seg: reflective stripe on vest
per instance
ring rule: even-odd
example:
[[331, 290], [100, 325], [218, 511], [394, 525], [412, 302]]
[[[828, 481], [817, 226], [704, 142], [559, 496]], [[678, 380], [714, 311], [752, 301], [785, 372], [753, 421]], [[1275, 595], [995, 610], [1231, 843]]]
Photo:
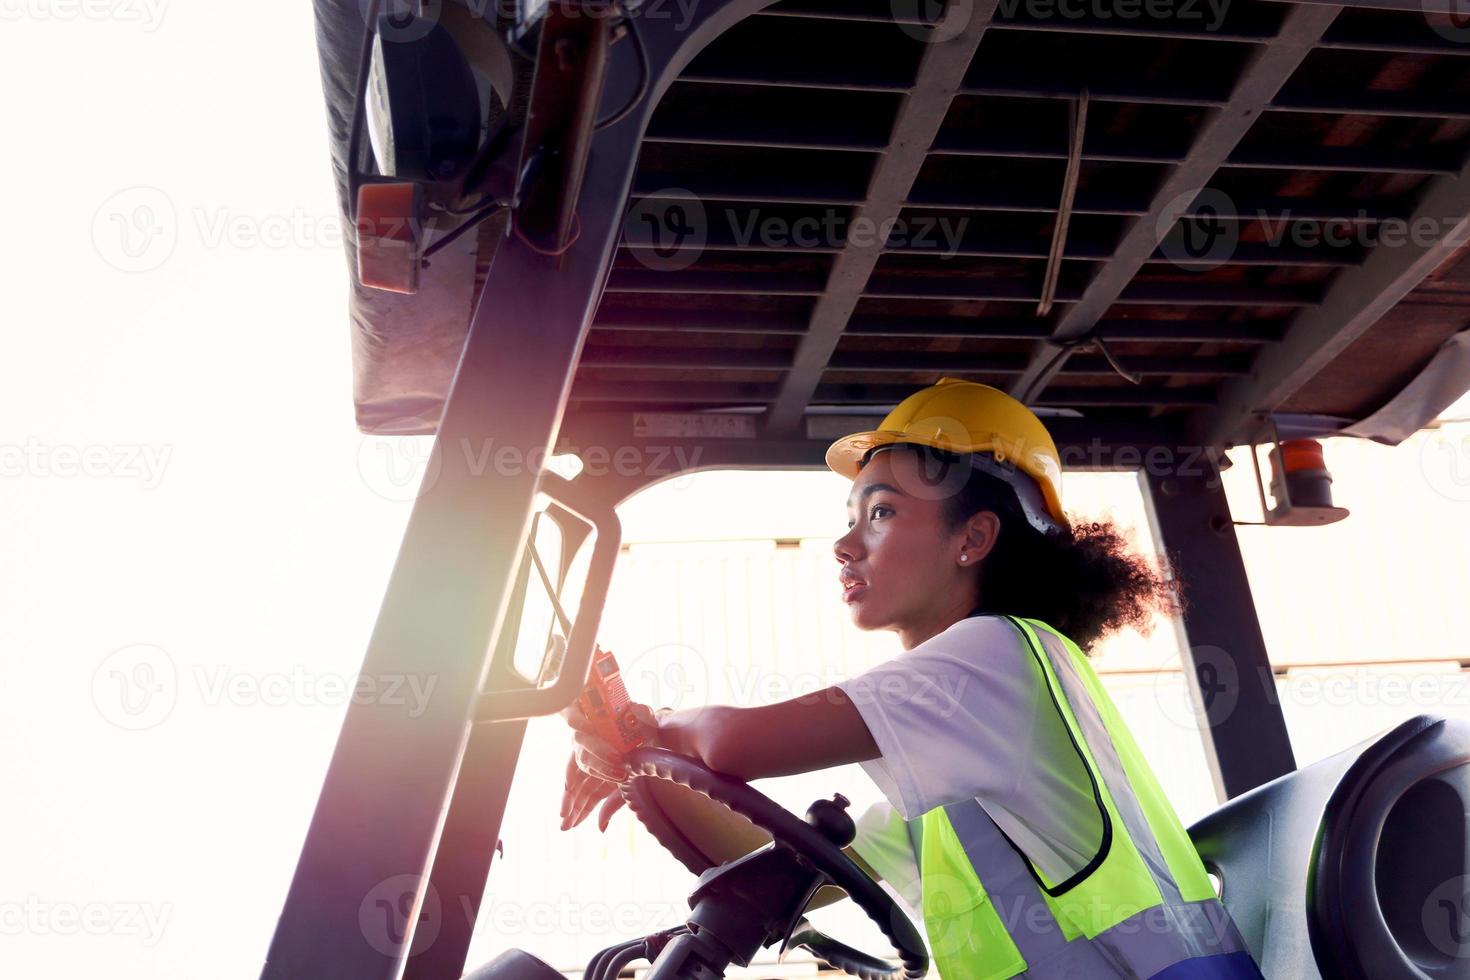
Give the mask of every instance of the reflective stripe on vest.
[[[1037, 621], [1005, 617], [1022, 635], [1097, 790], [1104, 829], [1095, 858], [1065, 882], [1047, 882], [974, 799], [935, 809], [924, 815], [921, 859], [923, 910], [935, 964], [943, 980], [996, 980], [1017, 975], [1149, 977], [1189, 959], [1215, 957], [1248, 964], [1244, 977], [1259, 977], [1248, 957], [1225, 957], [1246, 950], [1241, 936], [1217, 898], [1191, 842], [1081, 651], [1069, 640]], [[1058, 638], [1064, 654], [1060, 656], [1039, 640], [1035, 629], [1046, 629]]]

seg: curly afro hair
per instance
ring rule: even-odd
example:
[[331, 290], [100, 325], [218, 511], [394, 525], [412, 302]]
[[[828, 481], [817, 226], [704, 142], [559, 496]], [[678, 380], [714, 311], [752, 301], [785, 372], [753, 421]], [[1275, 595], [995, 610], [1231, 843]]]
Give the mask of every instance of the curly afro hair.
[[1146, 557], [1131, 550], [1123, 531], [1112, 520], [1074, 523], [1070, 531], [1040, 532], [1026, 519], [1013, 490], [1005, 482], [970, 466], [966, 455], [905, 443], [889, 447], [916, 450], [929, 473], [960, 465], [970, 472], [958, 490], [945, 498], [944, 514], [948, 530], [955, 530], [977, 512], [992, 511], [1000, 518], [1000, 532], [995, 545], [979, 567], [979, 603], [969, 615], [1011, 615], [1042, 620], [1070, 638], [1086, 651], [1100, 639], [1127, 627], [1148, 634], [1154, 613], [1179, 614], [1185, 605], [1177, 582], [1160, 573]]

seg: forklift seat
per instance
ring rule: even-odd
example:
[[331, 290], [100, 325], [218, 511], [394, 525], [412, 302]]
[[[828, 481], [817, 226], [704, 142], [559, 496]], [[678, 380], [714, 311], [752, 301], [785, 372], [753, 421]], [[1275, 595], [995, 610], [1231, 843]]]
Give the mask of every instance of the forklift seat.
[[1220, 894], [1267, 980], [1417, 980], [1470, 977], [1470, 938], [1464, 905], [1468, 891], [1466, 815], [1470, 812], [1470, 722], [1422, 714], [1346, 750], [1242, 794], [1189, 828], [1205, 866], [1219, 879]]

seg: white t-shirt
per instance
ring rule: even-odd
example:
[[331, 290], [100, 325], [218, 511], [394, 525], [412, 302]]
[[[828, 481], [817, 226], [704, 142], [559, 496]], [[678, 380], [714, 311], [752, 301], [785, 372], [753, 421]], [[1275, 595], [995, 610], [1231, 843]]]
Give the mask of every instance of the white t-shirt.
[[[1037, 658], [1020, 632], [1002, 616], [974, 616], [959, 621], [910, 650], [838, 684], [860, 712], [882, 756], [860, 763], [892, 805], [876, 804], [860, 818], [853, 848], [917, 909], [919, 817], [935, 808], [973, 798], [1049, 880], [1062, 881], [1086, 865], [1099, 848], [1103, 826], [1089, 775], [1059, 711], [1060, 690], [1053, 695]], [[1036, 630], [1041, 641], [1058, 652], [1066, 652], [1061, 641], [1047, 630]]]

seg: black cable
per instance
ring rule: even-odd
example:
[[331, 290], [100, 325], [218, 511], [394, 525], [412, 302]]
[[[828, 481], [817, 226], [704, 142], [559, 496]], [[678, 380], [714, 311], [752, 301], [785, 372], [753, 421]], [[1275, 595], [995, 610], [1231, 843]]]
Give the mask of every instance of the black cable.
[[502, 153], [509, 149], [511, 136], [522, 128], [518, 125], [512, 126], [509, 121], [510, 108], [505, 108], [499, 119], [495, 131], [489, 134], [466, 169], [461, 184], [461, 195], [466, 195], [476, 190], [487, 178], [487, 173]]
[[606, 119], [597, 122], [594, 127], [594, 132], [603, 130], [624, 121], [647, 96], [651, 84], [648, 54], [634, 17], [630, 14], [625, 14], [624, 21], [631, 39], [634, 45], [640, 68], [640, 80], [637, 90], [625, 106]]
[[[658, 957], [672, 938], [689, 932], [688, 924], [681, 924], [651, 934], [647, 936], [611, 946], [594, 954], [583, 974], [582, 980], [601, 980], [615, 957], [628, 950], [634, 950], [651, 963]], [[627, 965], [628, 960], [618, 965], [618, 970]], [[611, 977], [616, 980], [616, 972]]]
[[495, 201], [485, 207], [468, 219], [426, 248], [422, 254], [421, 259], [427, 259], [497, 212], [505, 209], [507, 205], [500, 201]]
[[1136, 385], [1141, 383], [1142, 379], [1141, 375], [1135, 374], [1126, 370], [1117, 359], [1104, 338], [1100, 336], [1096, 338], [1096, 344], [1110, 365], [1118, 375]]
[[1047, 338], [1046, 342], [1050, 343], [1059, 348], [1018, 399], [1027, 404], [1040, 383], [1047, 378], [1060, 360], [1070, 355], [1074, 349], [1083, 346], [1095, 346], [1100, 350], [1110, 367], [1122, 378], [1134, 384], [1141, 384], [1142, 376], [1125, 369], [1107, 343], [1106, 339], [1100, 335], [1095, 327], [1084, 334], [1073, 338]]
[[613, 955], [602, 966], [602, 972], [598, 980], [617, 980], [623, 968], [636, 960], [646, 958], [647, 953], [642, 940], [632, 947], [621, 951]]
[[444, 214], [459, 216], [472, 214], [492, 203], [488, 194], [482, 194], [476, 202], [464, 207], [452, 207], [445, 205], [431, 205], [431, 210]]
[[611, 946], [597, 952], [588, 963], [584, 971], [582, 980], [598, 980], [603, 974], [605, 967], [612, 958], [622, 951], [642, 945], [646, 940], [639, 938]]

